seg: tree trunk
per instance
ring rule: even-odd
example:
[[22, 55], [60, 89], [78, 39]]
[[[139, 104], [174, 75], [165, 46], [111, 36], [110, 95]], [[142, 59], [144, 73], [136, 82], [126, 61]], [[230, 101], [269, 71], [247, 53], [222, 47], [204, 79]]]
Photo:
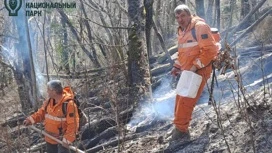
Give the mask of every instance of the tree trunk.
[[206, 14], [206, 21], [208, 24], [212, 26], [213, 16], [213, 12], [214, 0], [209, 0], [207, 9]]
[[[26, 114], [31, 111], [32, 105], [30, 101], [30, 95], [28, 91], [30, 91], [30, 87], [27, 81], [25, 79], [24, 81], [24, 76], [22, 68], [17, 65], [22, 65], [23, 61], [22, 62], [22, 58], [18, 58], [17, 60], [13, 59], [9, 52], [9, 50], [2, 49], [4, 50], [1, 50], [3, 51], [7, 58], [12, 59], [14, 60], [9, 64], [1, 60], [0, 61], [1, 64], [8, 67], [12, 70], [14, 77], [15, 80], [18, 87], [18, 91], [19, 97], [21, 104], [22, 112], [24, 112]], [[18, 54], [15, 56], [21, 57], [20, 51], [15, 52]], [[16, 49], [19, 48], [19, 43], [18, 46], [15, 46]], [[18, 17], [14, 17], [16, 18]], [[18, 19], [14, 19], [16, 20]], [[20, 40], [20, 37], [19, 38]], [[12, 65], [14, 66], [11, 66]]]
[[63, 39], [63, 43], [61, 43], [62, 48], [61, 51], [61, 65], [64, 69], [66, 73], [66, 74], [70, 74], [69, 60], [68, 55], [69, 57], [68, 53], [69, 55], [68, 46], [68, 36], [66, 26], [67, 21], [63, 18], [61, 18], [62, 31], [61, 35], [64, 36], [59, 38]]
[[44, 20], [42, 26], [43, 31], [42, 32], [43, 39], [44, 51], [45, 65], [46, 69], [46, 73], [47, 83], [50, 79], [49, 76], [48, 63], [47, 52], [48, 54], [47, 50], [48, 51], [46, 47], [46, 42], [45, 29], [46, 15], [46, 11], [44, 14]]
[[91, 50], [93, 54], [93, 56], [97, 63], [98, 63], [97, 56], [97, 52], [93, 44], [93, 38], [92, 34], [93, 36], [91, 29], [92, 29], [88, 21], [87, 20], [88, 18], [86, 10], [84, 4], [83, 6], [83, 2], [84, 1], [80, 0], [82, 10], [84, 17], [83, 21], [85, 26], [86, 26], [88, 39], [89, 39], [89, 45]]
[[28, 114], [32, 109], [32, 105], [30, 101], [30, 96], [28, 90], [29, 92], [30, 88], [28, 82], [24, 80], [24, 78], [23, 74], [20, 70], [16, 69], [15, 70], [14, 72], [13, 72], [16, 83], [18, 87], [18, 92], [21, 104], [22, 112], [24, 112], [24, 114]]
[[[241, 3], [241, 11], [240, 16], [241, 14], [240, 18], [241, 20], [245, 18], [246, 16], [247, 15], [248, 15], [252, 7], [250, 5], [249, 0], [242, 0]], [[247, 28], [250, 24], [250, 22], [245, 22], [247, 23], [243, 24], [241, 28], [243, 29]], [[251, 18], [252, 20], [252, 17]]]
[[235, 5], [235, 1], [234, 0], [230, 0], [230, 12], [229, 23], [227, 27], [232, 27], [233, 17], [233, 13]]
[[[157, 0], [156, 3], [156, 8], [154, 10], [154, 18], [155, 24], [159, 30], [160, 29], [162, 31], [160, 20], [160, 11], [162, 6], [161, 2], [162, 4], [161, 0]], [[152, 44], [155, 55], [157, 52], [158, 54], [159, 48], [156, 41], [155, 42], [156, 38], [156, 35], [153, 35], [153, 39], [152, 37], [153, 42]]]
[[172, 2], [170, 1], [168, 2], [166, 2], [165, 7], [166, 11], [165, 14], [164, 31], [162, 34], [162, 36], [167, 36], [168, 32], [172, 31], [171, 30], [172, 24], [175, 24], [170, 21], [173, 21], [175, 17], [176, 16], [172, 15], [173, 9], [174, 11], [172, 4]]
[[220, 23], [221, 25], [220, 20], [221, 15], [220, 10], [220, 0], [215, 0], [216, 14], [216, 26], [219, 31], [220, 31]]
[[30, 36], [28, 21], [26, 17], [24, 18], [25, 20], [26, 33], [27, 39], [26, 39], [28, 47], [29, 54], [28, 52], [29, 57], [28, 58], [30, 66], [30, 78], [31, 76], [30, 81], [31, 86], [30, 88], [32, 92], [31, 93], [30, 97], [32, 98], [31, 101], [32, 101], [34, 105], [34, 109], [38, 109], [42, 103], [37, 100], [37, 96], [39, 92], [37, 89], [36, 80], [36, 75], [34, 63], [32, 48]]
[[243, 19], [250, 11], [250, 9], [249, 0], [241, 0], [241, 8], [240, 19]]
[[144, 4], [146, 12], [146, 25], [145, 23], [146, 31], [145, 29], [146, 35], [146, 40], [147, 48], [148, 56], [150, 57], [152, 54], [151, 39], [151, 31], [153, 24], [152, 25], [153, 15], [153, 0], [144, 0]]
[[195, 0], [196, 8], [196, 12], [198, 16], [204, 19], [205, 19], [205, 13], [204, 4], [204, 0]]
[[166, 57], [167, 55], [168, 63], [169, 61], [172, 65], [173, 63], [173, 59], [172, 61], [171, 56], [166, 47], [164, 40], [162, 36], [159, 32], [156, 25], [155, 26], [155, 22], [154, 19], [152, 23], [153, 23], [153, 27], [156, 34], [160, 42], [162, 48], [165, 53]]
[[176, 19], [174, 14], [174, 10], [177, 6], [176, 0], [174, 0], [173, 2], [172, 0], [171, 6], [170, 4], [171, 8], [169, 12], [168, 10], [169, 18], [169, 23], [168, 23], [170, 27], [169, 31], [167, 33], [166, 37], [169, 38], [169, 35], [171, 37], [173, 33], [174, 35], [177, 29], [175, 23], [176, 23]]
[[32, 80], [35, 75], [33, 74], [34, 68], [32, 59], [30, 59], [32, 53], [33, 52], [29, 51], [31, 45], [28, 44], [30, 40], [28, 40], [29, 36], [28, 29], [27, 19], [26, 18], [25, 11], [21, 9], [18, 13], [18, 16], [14, 17], [14, 22], [17, 29], [19, 40], [18, 38], [18, 43], [15, 47], [17, 52], [17, 56], [20, 57], [15, 65], [14, 74], [15, 79], [18, 86], [18, 91], [21, 104], [22, 110], [26, 114], [31, 111], [31, 108], [35, 105], [36, 109], [38, 106], [34, 104], [35, 100], [36, 99], [32, 96], [36, 93], [32, 91], [37, 89], [32, 87], [36, 86]]
[[65, 19], [66, 22], [67, 20], [67, 24], [70, 29], [72, 33], [76, 38], [76, 39], [80, 46], [83, 51], [94, 64], [95, 67], [100, 67], [101, 65], [96, 58], [95, 59], [89, 50], [87, 50], [87, 49], [83, 43], [82, 44], [81, 39], [79, 35], [78, 34], [78, 33], [75, 28], [72, 24], [68, 18], [68, 16], [64, 13], [62, 9], [57, 8], [57, 10], [61, 16], [61, 17]]
[[[258, 19], [260, 15], [260, 13], [259, 8], [254, 15], [253, 15], [251, 23]], [[251, 0], [250, 3], [250, 7], [253, 8], [255, 8], [253, 7], [257, 5], [257, 0]]]
[[[89, 3], [94, 7], [98, 14], [100, 18], [101, 22], [103, 26], [108, 27], [109, 25], [113, 25], [112, 20], [108, 21], [112, 23], [108, 24], [106, 19], [105, 18], [105, 17], [102, 12], [103, 12], [101, 9], [102, 9], [97, 3], [92, 0], [89, 0]], [[106, 33], [108, 37], [110, 44], [115, 44], [115, 38], [113, 33], [109, 28], [105, 28]], [[122, 57], [119, 55], [122, 54], [117, 48], [113, 48], [114, 52], [111, 52], [111, 55], [113, 59], [117, 59], [122, 60]], [[106, 12], [105, 10], [104, 13], [105, 12]], [[117, 39], [119, 39], [118, 37]], [[114, 62], [116, 62], [115, 60]]]
[[145, 44], [146, 44], [145, 40], [145, 23], [143, 11], [141, 6], [143, 5], [143, 0], [128, 0], [128, 7], [129, 23], [129, 27], [133, 28], [128, 30], [129, 39], [128, 52], [128, 84], [130, 88], [129, 102], [135, 106], [140, 102], [147, 101], [151, 101], [151, 86], [149, 66], [147, 50]]
[[179, 1], [183, 4], [186, 4], [186, 0], [181, 0]]

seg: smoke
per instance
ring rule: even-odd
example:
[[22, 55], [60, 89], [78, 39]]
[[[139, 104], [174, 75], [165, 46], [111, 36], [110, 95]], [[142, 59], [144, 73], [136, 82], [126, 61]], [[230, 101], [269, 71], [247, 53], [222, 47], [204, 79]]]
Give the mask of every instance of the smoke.
[[[4, 25], [5, 33], [2, 35], [6, 36], [3, 39], [3, 45], [0, 46], [2, 50], [2, 54], [6, 62], [12, 66], [17, 73], [23, 73], [25, 81], [21, 83], [32, 87], [31, 82], [28, 81], [31, 79], [31, 72], [29, 50], [28, 42], [27, 37], [27, 33], [25, 21], [27, 17], [26, 18], [24, 7], [24, 3], [22, 7], [18, 12], [18, 16], [14, 16], [7, 19], [7, 24]], [[33, 20], [28, 20], [31, 44], [33, 61], [34, 62], [34, 66], [36, 77], [36, 82], [37, 86], [36, 89], [38, 96], [44, 95], [44, 91], [45, 79], [42, 74], [40, 68], [44, 62], [40, 59], [38, 59], [38, 55], [37, 51], [39, 50], [37, 39], [39, 37], [40, 39], [41, 35], [37, 29], [37, 23]], [[32, 105], [37, 102], [31, 101]], [[31, 96], [31, 92], [29, 91], [29, 95]]]
[[1, 55], [3, 56], [6, 63], [6, 64], [10, 64], [12, 67], [16, 67], [14, 65], [13, 59], [17, 59], [15, 57], [14, 47], [10, 48], [8, 48], [4, 45], [0, 45], [0, 46], [2, 49], [1, 48], [2, 53]]
[[172, 78], [170, 75], [166, 75], [161, 79], [161, 83], [159, 87], [153, 92], [153, 102], [148, 102], [144, 103], [137, 108], [131, 120], [126, 127], [130, 128], [139, 125], [145, 120], [148, 118], [152, 117], [158, 120], [163, 121], [172, 120], [174, 113], [175, 99], [175, 95], [176, 95], [175, 91], [171, 86]]
[[41, 33], [37, 32], [37, 28], [42, 26], [37, 22], [35, 21], [34, 17], [30, 17], [28, 20], [28, 22], [29, 30], [32, 49], [32, 54], [35, 71], [36, 81], [37, 90], [41, 93], [37, 93], [45, 97], [47, 93], [46, 92], [46, 85], [47, 81], [45, 77], [46, 76], [43, 76], [41, 71], [43, 66], [44, 68], [45, 66], [44, 62], [39, 62], [41, 61], [45, 61], [44, 56], [40, 56], [41, 52], [38, 52], [38, 51], [43, 49], [42, 45], [45, 45], [40, 43], [41, 40], [37, 42], [35, 38], [42, 38], [42, 37]]
[[153, 92], [154, 102], [150, 104], [153, 106], [153, 110], [156, 112], [157, 116], [158, 119], [163, 120], [167, 119], [172, 118], [174, 114], [175, 99], [176, 91], [175, 93], [175, 88], [176, 87], [172, 88], [172, 81], [173, 77], [169, 75], [167, 75], [161, 79], [161, 85]]
[[34, 62], [36, 76], [36, 80], [37, 90], [41, 93], [39, 94], [43, 95], [45, 98], [47, 93], [46, 91], [47, 87], [46, 89], [46, 83], [47, 83], [45, 78], [42, 74], [40, 70], [40, 66], [37, 61], [36, 59]]

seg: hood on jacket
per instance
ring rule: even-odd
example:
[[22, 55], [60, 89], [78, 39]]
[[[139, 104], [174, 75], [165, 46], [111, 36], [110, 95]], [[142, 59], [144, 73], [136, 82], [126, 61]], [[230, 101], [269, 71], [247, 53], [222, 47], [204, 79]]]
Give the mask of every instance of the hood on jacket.
[[70, 99], [74, 99], [74, 93], [71, 88], [72, 87], [66, 86], [68, 87], [64, 87], [63, 90], [63, 98], [64, 96], [63, 101], [66, 101]]
[[186, 31], [189, 31], [194, 28], [197, 22], [202, 21], [200, 22], [204, 22], [206, 21], [198, 16], [194, 15], [192, 15], [191, 24], [190, 22], [189, 26]]

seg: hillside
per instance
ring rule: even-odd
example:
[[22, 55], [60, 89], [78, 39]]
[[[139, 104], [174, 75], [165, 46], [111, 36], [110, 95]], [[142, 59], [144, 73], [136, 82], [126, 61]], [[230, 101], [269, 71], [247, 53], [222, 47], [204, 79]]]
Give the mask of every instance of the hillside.
[[[170, 58], [177, 51], [176, 38], [176, 25], [168, 23], [175, 22], [175, 18], [171, 17], [168, 9], [175, 5], [176, 1], [155, 1], [154, 9], [157, 22], [152, 24], [162, 23], [150, 39], [152, 51], [151, 56], [147, 61], [147, 54], [143, 54], [142, 59], [134, 62], [146, 61], [146, 72], [150, 70], [151, 78], [145, 75], [147, 82], [151, 80], [152, 102], [137, 99], [141, 102], [131, 100], [129, 81], [129, 68], [134, 68], [138, 70], [135, 66], [129, 67], [129, 52], [136, 50], [135, 46], [128, 47], [131, 42], [127, 25], [130, 21], [128, 13], [118, 1], [108, 1], [93, 0], [89, 1], [76, 1], [82, 6], [74, 10], [48, 11], [44, 19], [33, 17], [29, 18], [30, 35], [36, 60], [34, 60], [38, 94], [40, 99], [34, 102], [28, 102], [28, 98], [32, 94], [29, 87], [22, 90], [23, 86], [31, 87], [32, 83], [26, 74], [20, 77], [18, 72], [22, 73], [30, 69], [20, 55], [25, 55], [21, 46], [25, 45], [27, 41], [20, 42], [18, 46], [14, 47], [18, 40], [10, 37], [9, 45], [1, 44], [0, 56], [9, 55], [7, 61], [11, 63], [8, 67], [4, 60], [0, 62], [1, 79], [0, 102], [0, 153], [27, 152], [46, 152], [44, 137], [40, 131], [35, 131], [30, 127], [23, 126], [22, 122], [29, 114], [22, 113], [22, 108], [32, 109], [30, 103], [34, 105], [45, 100], [47, 96], [45, 84], [47, 79], [59, 79], [67, 86], [71, 86], [78, 93], [81, 103], [81, 109], [87, 114], [89, 122], [82, 127], [77, 140], [72, 146], [89, 153], [113, 153], [117, 152], [130, 153], [272, 153], [272, 29], [271, 2], [262, 0], [257, 2], [266, 3], [244, 23], [239, 19], [245, 20], [240, 15], [240, 1], [222, 1], [220, 7], [222, 15], [221, 23], [222, 45], [227, 32], [237, 29], [229, 38], [235, 41], [230, 53], [233, 64], [223, 75], [221, 70], [216, 70], [216, 81], [213, 93], [214, 102], [208, 105], [211, 80], [209, 80], [194, 110], [189, 130], [192, 139], [182, 142], [170, 142], [171, 132], [174, 127], [172, 123], [175, 103], [177, 77], [173, 78], [170, 74], [172, 66]], [[20, 23], [7, 19], [14, 24], [10, 28], [12, 32], [8, 35], [25, 36], [25, 29], [20, 30]], [[43, 124], [36, 124], [37, 129], [43, 130]], [[138, 93], [149, 93], [140, 87]], [[144, 45], [136, 44], [143, 47], [146, 52], [145, 46], [148, 42], [142, 41]], [[5, 74], [9, 74], [9, 79], [1, 76]], [[266, 15], [263, 20], [259, 20], [262, 15]], [[81, 9], [86, 6], [86, 13]], [[139, 75], [136, 71], [131, 76]], [[37, 27], [42, 24], [46, 27]], [[70, 67], [65, 67], [68, 62]]]
[[[240, 71], [242, 75], [244, 84], [246, 91], [246, 101], [236, 89], [237, 83], [234, 78], [234, 74], [231, 70], [224, 75], [218, 75], [218, 88], [216, 85], [215, 95], [216, 105], [208, 105], [208, 92], [205, 90], [198, 104], [195, 108], [190, 128], [191, 137], [191, 141], [184, 144], [176, 143], [169, 145], [169, 134], [173, 127], [171, 120], [173, 119], [173, 114], [175, 91], [171, 86], [171, 76], [165, 75], [160, 86], [154, 92], [154, 103], [143, 105], [134, 112], [132, 118], [126, 126], [126, 142], [120, 137], [122, 152], [135, 152], [139, 153], [148, 152], [185, 152], [183, 153], [192, 152], [201, 153], [205, 152], [218, 153], [223, 153], [228, 152], [228, 148], [233, 152], [253, 152], [253, 146], [256, 152], [262, 152], [267, 153], [271, 152], [271, 146], [272, 119], [271, 112], [272, 114], [271, 83], [271, 62], [272, 54], [268, 52], [265, 56], [253, 59], [254, 62], [244, 62], [241, 66]], [[100, 137], [105, 131], [91, 139], [86, 139], [81, 142], [84, 146], [88, 146], [89, 142], [93, 142], [94, 138], [101, 137], [94, 147], [86, 148], [87, 152], [100, 152], [107, 153], [119, 149], [116, 147], [111, 147], [111, 145], [115, 146], [117, 135], [113, 136]], [[14, 98], [16, 94], [15, 90], [6, 89], [5, 95], [1, 101], [1, 112], [6, 112], [1, 114], [2, 123], [5, 118], [12, 114], [16, 116], [13, 111], [18, 109], [18, 103]], [[92, 112], [92, 122], [102, 120], [98, 112]], [[28, 146], [35, 143], [20, 144], [17, 140], [21, 138], [20, 136], [12, 143], [19, 146], [24, 145]], [[2, 139], [10, 129], [5, 128], [1, 128], [2, 132]], [[263, 69], [257, 68], [260, 62], [258, 62], [261, 58], [263, 63]], [[1, 142], [3, 152], [8, 147]], [[262, 72], [265, 72], [265, 78], [263, 81]], [[241, 98], [236, 98], [238, 93]]]

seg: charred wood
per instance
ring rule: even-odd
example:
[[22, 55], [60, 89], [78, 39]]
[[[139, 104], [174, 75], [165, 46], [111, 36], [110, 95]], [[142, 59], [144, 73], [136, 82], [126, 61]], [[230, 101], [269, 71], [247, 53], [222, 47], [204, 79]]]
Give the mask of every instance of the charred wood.
[[149, 62], [150, 66], [156, 62], [157, 61], [157, 57], [153, 56], [152, 55], [149, 59]]
[[[162, 53], [162, 55], [161, 53], [157, 59], [157, 62], [160, 64], [167, 62], [168, 56], [168, 54]], [[177, 45], [174, 46], [169, 49], [168, 50], [168, 51], [171, 56], [177, 52], [178, 50]]]
[[83, 131], [81, 135], [81, 140], [89, 139], [93, 138], [97, 135], [109, 128], [116, 125], [116, 122], [111, 118], [103, 118], [99, 120], [95, 120], [89, 123], [88, 123], [82, 127], [82, 131]]
[[114, 147], [118, 145], [120, 141], [126, 141], [138, 138], [144, 135], [148, 134], [148, 132], [144, 131], [146, 132], [141, 132], [143, 133], [129, 135], [124, 138], [117, 140], [119, 139], [115, 139], [111, 141], [105, 143], [97, 146], [90, 149], [86, 150], [87, 153], [94, 153], [98, 151], [103, 149], [103, 148], [111, 146]]
[[159, 80], [153, 80], [152, 85], [152, 90], [158, 89], [156, 88], [159, 87], [161, 84], [162, 79], [157, 79]]
[[173, 125], [172, 123], [166, 123], [165, 125], [158, 129], [158, 131], [165, 131], [170, 129]]
[[115, 126], [110, 128], [109, 128], [98, 135], [96, 136], [92, 139], [88, 141], [87, 142], [84, 146], [79, 146], [79, 148], [88, 148], [86, 149], [94, 147], [102, 140], [108, 140], [113, 137], [117, 135], [118, 133], [118, 132]]
[[9, 119], [4, 123], [1, 125], [2, 127], [9, 126], [11, 128], [15, 127], [20, 124], [22, 123], [25, 118], [26, 117], [22, 114], [18, 114], [20, 115], [13, 117]]
[[[97, 135], [101, 133], [107, 129], [111, 127], [116, 126], [116, 122], [113, 118], [107, 117], [108, 118], [103, 118], [99, 120], [95, 120], [89, 123], [88, 123], [82, 127], [81, 141], [82, 140], [94, 138]], [[130, 108], [120, 113], [119, 116], [120, 122], [124, 124], [128, 123], [133, 114], [133, 108]]]
[[170, 63], [166, 64], [158, 66], [155, 68], [151, 70], [151, 75], [153, 76], [157, 76], [165, 73], [169, 71], [170, 71], [170, 70], [172, 67]]
[[9, 136], [10, 134], [11, 138], [15, 139], [16, 138], [22, 134], [25, 133], [29, 133], [30, 132], [28, 128], [24, 127], [25, 128], [15, 128], [10, 131], [9, 132]]
[[163, 121], [159, 121], [156, 119], [154, 119], [147, 124], [141, 125], [137, 127], [135, 132], [138, 133], [140, 133], [148, 130], [155, 126], [155, 125], [162, 124], [165, 122]]
[[134, 108], [132, 107], [129, 108], [123, 111], [119, 114], [120, 123], [127, 124], [130, 120], [133, 114]]

